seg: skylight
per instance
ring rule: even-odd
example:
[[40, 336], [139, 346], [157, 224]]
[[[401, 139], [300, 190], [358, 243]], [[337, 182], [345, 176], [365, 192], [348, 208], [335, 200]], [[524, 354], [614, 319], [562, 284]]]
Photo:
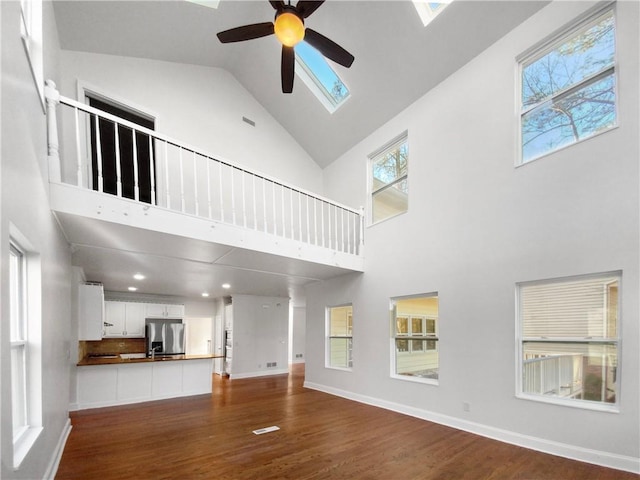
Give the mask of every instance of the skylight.
[[422, 21], [424, 26], [428, 25], [437, 15], [441, 13], [452, 0], [449, 0], [441, 2], [430, 2], [423, 0], [412, 0], [417, 11]]
[[307, 86], [327, 109], [331, 114], [338, 109], [349, 97], [350, 93], [347, 87], [321, 54], [307, 43], [303, 41], [295, 45], [296, 61], [296, 71], [299, 76]]
[[219, 0], [185, 0], [187, 1], [207, 7], [217, 9], [219, 5]]

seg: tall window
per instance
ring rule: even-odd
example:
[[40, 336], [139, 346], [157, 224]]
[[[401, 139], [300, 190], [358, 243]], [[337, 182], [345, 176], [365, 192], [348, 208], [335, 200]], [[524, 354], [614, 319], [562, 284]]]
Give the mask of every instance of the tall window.
[[393, 363], [392, 376], [400, 378], [410, 378], [428, 381], [439, 379], [439, 348], [438, 325], [438, 294], [434, 294], [397, 298], [392, 300], [392, 341]]
[[408, 137], [406, 132], [369, 157], [371, 161], [371, 200], [372, 224], [408, 211]]
[[609, 129], [616, 125], [615, 31], [614, 12], [610, 7], [606, 12], [588, 20], [564, 35], [550, 45], [521, 61], [521, 163], [526, 162]]
[[327, 308], [327, 366], [337, 368], [352, 368], [353, 364], [352, 352], [353, 340], [353, 310], [351, 305], [345, 305]]
[[614, 408], [618, 401], [619, 349], [619, 294], [621, 273], [615, 273], [518, 284], [518, 326], [520, 338], [520, 394], [528, 398], [549, 399], [567, 403], [587, 405], [598, 405]]
[[11, 238], [9, 249], [9, 314], [11, 355], [10, 359], [11, 375], [12, 432], [14, 453], [13, 465], [17, 469], [42, 430], [42, 417], [40, 347], [39, 293], [40, 283], [39, 260], [36, 255], [26, 250], [26, 241], [17, 241]]
[[27, 328], [26, 305], [26, 264], [24, 252], [16, 244], [10, 243], [10, 259], [9, 263], [10, 273], [10, 321], [12, 398], [13, 432], [14, 442], [22, 436], [28, 427], [28, 416], [29, 408], [27, 390], [28, 367], [27, 362]]

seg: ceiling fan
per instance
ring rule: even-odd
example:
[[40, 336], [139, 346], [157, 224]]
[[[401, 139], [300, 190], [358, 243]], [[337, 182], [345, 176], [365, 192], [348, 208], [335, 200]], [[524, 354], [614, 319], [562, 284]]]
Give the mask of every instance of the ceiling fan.
[[275, 34], [278, 39], [282, 44], [281, 71], [282, 93], [291, 93], [293, 88], [295, 58], [294, 45], [303, 40], [315, 48], [324, 56], [343, 66], [349, 68], [354, 60], [354, 56], [333, 41], [313, 30], [304, 26], [304, 20], [314, 12], [323, 4], [324, 0], [315, 1], [301, 0], [294, 6], [281, 0], [268, 0], [276, 11], [274, 21], [245, 25], [217, 33], [220, 42], [225, 43], [244, 41]]

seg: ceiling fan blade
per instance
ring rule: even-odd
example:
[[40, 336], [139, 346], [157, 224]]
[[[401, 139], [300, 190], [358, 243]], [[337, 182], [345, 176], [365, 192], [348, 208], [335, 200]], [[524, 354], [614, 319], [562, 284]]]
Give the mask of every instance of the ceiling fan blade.
[[271, 22], [264, 22], [255, 24], [247, 25], [234, 28], [221, 32], [220, 31], [217, 35], [221, 43], [226, 43], [244, 41], [262, 37], [270, 35], [274, 33], [274, 24]]
[[285, 6], [284, 1], [280, 0], [269, 0], [269, 2], [273, 7], [274, 9], [279, 10], [283, 8]]
[[337, 44], [331, 40], [317, 32], [309, 28], [306, 28], [304, 40], [309, 44], [315, 48], [326, 57], [343, 66], [349, 68], [354, 60], [354, 56]]
[[295, 55], [293, 47], [287, 47], [283, 45], [282, 50], [281, 70], [282, 92], [285, 93], [291, 93], [293, 88], [294, 78]]
[[309, 0], [301, 0], [297, 2], [296, 8], [301, 16], [303, 18], [307, 18], [319, 8], [324, 2], [324, 0], [311, 1]]

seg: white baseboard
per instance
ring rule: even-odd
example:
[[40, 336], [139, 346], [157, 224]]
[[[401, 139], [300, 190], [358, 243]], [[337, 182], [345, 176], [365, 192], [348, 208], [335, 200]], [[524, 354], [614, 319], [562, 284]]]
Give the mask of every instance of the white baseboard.
[[286, 369], [271, 369], [267, 371], [262, 371], [243, 373], [240, 374], [232, 373], [231, 372], [230, 379], [239, 379], [260, 377], [276, 375], [288, 374], [289, 372], [288, 368]]
[[55, 478], [59, 465], [64, 449], [67, 440], [72, 428], [70, 419], [68, 418], [63, 429], [44, 476], [42, 480], [52, 480]]
[[366, 404], [440, 424], [496, 440], [549, 454], [615, 469], [635, 473], [640, 473], [640, 458], [614, 454], [609, 452], [600, 451], [521, 434], [433, 412], [375, 398], [323, 385], [305, 381], [304, 387], [316, 390]]

